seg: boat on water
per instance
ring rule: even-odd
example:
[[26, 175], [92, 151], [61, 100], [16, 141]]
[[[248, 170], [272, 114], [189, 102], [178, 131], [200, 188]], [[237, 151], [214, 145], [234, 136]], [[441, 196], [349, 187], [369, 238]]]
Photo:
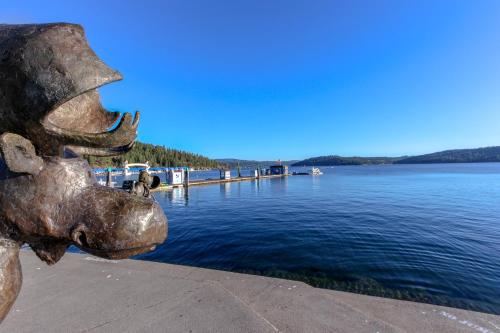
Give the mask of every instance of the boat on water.
[[322, 173], [321, 170], [319, 168], [313, 167], [311, 171], [311, 172], [313, 176], [318, 175], [323, 175], [323, 171]]
[[309, 175], [309, 173], [307, 172], [293, 172], [292, 175]]

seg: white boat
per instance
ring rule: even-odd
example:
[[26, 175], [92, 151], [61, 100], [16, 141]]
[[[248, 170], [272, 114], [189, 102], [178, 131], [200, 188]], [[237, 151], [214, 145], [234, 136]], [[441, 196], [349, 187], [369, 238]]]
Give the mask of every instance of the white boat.
[[311, 171], [311, 172], [313, 176], [318, 175], [323, 175], [323, 171], [322, 173], [321, 170], [319, 168], [313, 167]]

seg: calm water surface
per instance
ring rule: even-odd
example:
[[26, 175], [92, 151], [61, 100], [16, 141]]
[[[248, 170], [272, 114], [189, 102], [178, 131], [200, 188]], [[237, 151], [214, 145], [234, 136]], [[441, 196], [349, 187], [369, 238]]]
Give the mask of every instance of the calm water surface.
[[[316, 286], [448, 305], [500, 314], [500, 164], [474, 164], [353, 166], [322, 168], [323, 176], [295, 176], [286, 178], [195, 187], [154, 194], [169, 218], [169, 239], [155, 251], [138, 258], [170, 263], [275, 276], [305, 281]], [[208, 175], [193, 173], [192, 177], [205, 177]]]

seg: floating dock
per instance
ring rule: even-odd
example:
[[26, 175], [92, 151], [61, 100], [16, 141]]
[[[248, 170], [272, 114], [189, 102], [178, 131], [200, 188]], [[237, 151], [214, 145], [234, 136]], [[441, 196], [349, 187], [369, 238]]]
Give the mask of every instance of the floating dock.
[[500, 316], [439, 306], [315, 288], [301, 282], [183, 266], [133, 260], [109, 261], [83, 254], [67, 254], [55, 266], [48, 266], [37, 258], [33, 252], [24, 249], [20, 255], [23, 270], [24, 282], [18, 299], [0, 327], [0, 333], [59, 332], [236, 332], [349, 332], [364, 333], [387, 332], [500, 333]]
[[178, 187], [208, 185], [228, 183], [246, 181], [257, 181], [265, 179], [280, 178], [291, 176], [292, 175], [262, 175], [258, 177], [237, 177], [226, 179], [212, 179], [194, 180], [190, 180], [188, 184], [181, 184], [171, 185], [163, 183], [157, 188], [151, 190], [151, 192], [166, 191], [172, 190], [174, 188]]

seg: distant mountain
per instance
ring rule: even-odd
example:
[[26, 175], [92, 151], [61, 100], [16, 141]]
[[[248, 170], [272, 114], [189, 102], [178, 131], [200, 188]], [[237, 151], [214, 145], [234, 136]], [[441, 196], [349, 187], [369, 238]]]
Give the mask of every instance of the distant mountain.
[[[111, 166], [121, 166], [125, 160], [131, 162], [142, 162], [149, 161], [152, 166], [191, 166], [197, 168], [218, 168], [222, 166], [227, 166], [231, 168], [236, 168], [239, 164], [241, 168], [255, 168], [259, 166], [264, 168], [279, 163], [276, 161], [243, 160], [231, 158], [221, 159], [210, 159], [200, 155], [168, 148], [163, 146], [148, 144], [137, 142], [131, 151], [124, 155], [113, 157], [100, 157], [86, 156], [92, 166], [96, 167]], [[334, 155], [314, 157], [300, 161], [296, 160], [281, 161], [282, 164], [293, 166], [322, 166], [345, 165], [384, 164], [457, 163], [482, 162], [500, 162], [500, 146], [482, 148], [449, 150], [428, 154], [416, 156], [390, 157], [345, 157]]]
[[494, 147], [490, 147], [471, 149], [463, 149], [449, 150], [422, 155], [414, 156], [392, 157], [343, 157], [335, 155], [313, 157], [294, 163], [293, 166], [322, 166], [345, 165], [385, 164], [417, 164], [440, 163], [466, 163], [489, 162], [500, 162], [500, 145]]
[[439, 163], [461, 163], [484, 162], [500, 162], [500, 146], [493, 146], [495, 147], [490, 147], [471, 149], [463, 149], [449, 150], [428, 154], [404, 158], [396, 161], [397, 164], [416, 164]]
[[[249, 160], [245, 160], [230, 158], [226, 158], [222, 159], [216, 159], [214, 160], [220, 164], [226, 165], [231, 168], [235, 168], [239, 165], [242, 169], [248, 168], [265, 167], [272, 165], [278, 164], [280, 162], [276, 161], [265, 161]], [[292, 160], [288, 161], [281, 161], [282, 164], [286, 165], [290, 165], [298, 161], [296, 160]]]
[[354, 165], [377, 164], [392, 164], [396, 161], [406, 157], [347, 157], [343, 157], [335, 155], [330, 155], [328, 156], [322, 156], [310, 158], [300, 161], [296, 162], [291, 166], [322, 166], [345, 165]]

